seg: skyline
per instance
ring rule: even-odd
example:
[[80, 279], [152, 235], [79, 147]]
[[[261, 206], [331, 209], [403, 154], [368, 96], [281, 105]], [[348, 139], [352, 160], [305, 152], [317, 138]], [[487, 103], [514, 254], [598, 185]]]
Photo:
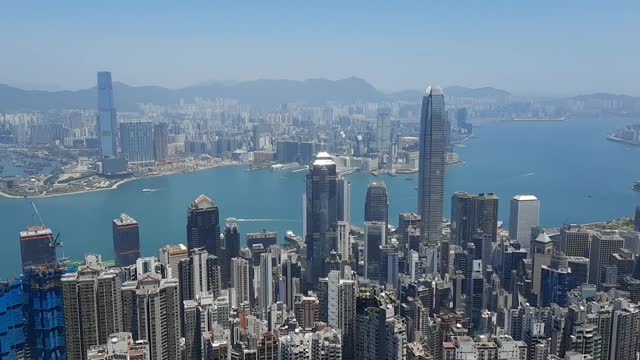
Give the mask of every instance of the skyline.
[[422, 88], [424, 83], [476, 87], [491, 86], [522, 94], [572, 95], [595, 92], [640, 95], [640, 90], [632, 75], [640, 50], [631, 46], [640, 27], [634, 17], [640, 5], [629, 1], [616, 2], [604, 8], [594, 1], [565, 3], [549, 8], [550, 2], [531, 4], [494, 3], [490, 5], [470, 2], [447, 4], [411, 2], [403, 8], [396, 8], [393, 4], [353, 2], [346, 6], [331, 1], [322, 7], [306, 4], [293, 6], [254, 4], [249, 6], [194, 3], [152, 7], [149, 1], [115, 7], [112, 3], [91, 5], [70, 1], [43, 11], [37, 3], [11, 2], [0, 17], [0, 31], [14, 35], [3, 41], [5, 55], [0, 61], [0, 82], [21, 88], [54, 90], [88, 88], [94, 84], [96, 70], [113, 71], [116, 80], [135, 86], [150, 85], [177, 88], [210, 81], [243, 81], [259, 79], [300, 79], [317, 78], [339, 79], [354, 76], [366, 79], [383, 92]]

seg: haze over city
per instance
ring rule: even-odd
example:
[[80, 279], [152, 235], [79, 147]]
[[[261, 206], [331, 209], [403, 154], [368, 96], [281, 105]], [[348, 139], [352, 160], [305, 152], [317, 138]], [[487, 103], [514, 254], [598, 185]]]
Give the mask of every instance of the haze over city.
[[380, 1], [266, 2], [62, 1], [6, 1], [0, 10], [0, 360], [640, 360], [640, 151], [639, 2], [624, 1]]
[[117, 80], [132, 85], [154, 85], [177, 88], [210, 81], [240, 81], [260, 79], [293, 79], [362, 77], [384, 92], [424, 88], [424, 82], [475, 87], [493, 86], [517, 93], [545, 95], [573, 95], [597, 92], [640, 95], [638, 63], [640, 48], [635, 46], [640, 29], [638, 1], [559, 1], [466, 1], [446, 2], [424, 1], [391, 2], [375, 1], [325, 1], [320, 3], [256, 2], [241, 3], [223, 2], [118, 1], [105, 3], [70, 1], [44, 5], [35, 1], [9, 1], [3, 3], [0, 18], [2, 53], [0, 60], [0, 82], [23, 88], [55, 90], [88, 88], [94, 85], [95, 70], [109, 70], [117, 74]]

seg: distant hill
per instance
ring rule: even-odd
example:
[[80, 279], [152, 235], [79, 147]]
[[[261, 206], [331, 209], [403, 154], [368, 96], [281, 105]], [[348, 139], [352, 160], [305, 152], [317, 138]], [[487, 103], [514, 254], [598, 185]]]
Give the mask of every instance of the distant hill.
[[474, 88], [470, 88], [458, 86], [452, 86], [443, 89], [445, 96], [455, 97], [474, 98], [483, 98], [502, 97], [509, 96], [512, 94], [507, 91], [490, 87]]
[[[346, 103], [354, 103], [360, 101], [378, 101], [388, 97], [363, 79], [352, 77], [343, 80], [311, 79], [302, 81], [284, 80], [260, 80], [232, 83], [220, 83], [212, 82], [180, 89], [170, 89], [154, 86], [142, 86], [136, 87], [117, 82], [113, 83], [116, 108], [120, 111], [136, 111], [138, 103], [172, 104], [178, 102], [181, 97], [190, 102], [195, 97], [213, 98], [220, 97], [237, 99], [241, 102], [258, 106], [271, 107], [286, 103], [296, 102], [310, 104], [323, 104], [327, 102]], [[28, 110], [45, 111], [51, 109], [76, 108], [94, 108], [98, 105], [96, 87], [75, 91], [42, 91], [24, 90], [0, 84], [0, 111], [13, 111]]]

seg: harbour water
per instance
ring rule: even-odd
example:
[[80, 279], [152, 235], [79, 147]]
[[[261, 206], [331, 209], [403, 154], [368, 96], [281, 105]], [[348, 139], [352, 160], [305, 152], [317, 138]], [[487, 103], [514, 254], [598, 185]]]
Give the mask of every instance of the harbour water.
[[[634, 181], [640, 180], [640, 148], [606, 141], [606, 136], [611, 130], [628, 123], [629, 119], [612, 120], [606, 119], [582, 120], [575, 119], [559, 122], [527, 123], [505, 122], [479, 126], [474, 130], [477, 136], [457, 150], [466, 164], [446, 169], [445, 216], [449, 216], [449, 200], [452, 192], [459, 190], [470, 192], [496, 192], [500, 197], [499, 219], [508, 227], [509, 199], [516, 194], [536, 194], [541, 200], [541, 221], [543, 226], [553, 227], [568, 223], [587, 223], [632, 215], [635, 204], [640, 204], [640, 193], [631, 191]], [[64, 245], [57, 254], [79, 260], [88, 252], [101, 253], [105, 259], [113, 258], [111, 221], [123, 211], [140, 221], [142, 256], [157, 256], [159, 248], [166, 244], [186, 242], [186, 215], [189, 204], [200, 194], [208, 194], [220, 207], [222, 223], [226, 217], [237, 217], [242, 235], [264, 229], [277, 231], [281, 238], [289, 228], [299, 235], [302, 227], [301, 214], [305, 172], [277, 171], [249, 171], [244, 167], [226, 167], [206, 171], [146, 179], [125, 184], [116, 190], [35, 200], [45, 225], [60, 233]], [[39, 221], [32, 211], [31, 200], [0, 198], [0, 238], [3, 244], [0, 254], [0, 278], [18, 275], [20, 271], [20, 253], [18, 232]], [[398, 212], [416, 211], [417, 175], [376, 176], [366, 173], [355, 173], [349, 176], [352, 186], [352, 220], [357, 225], [362, 225], [364, 200], [367, 184], [371, 181], [384, 181], [388, 186], [390, 207], [390, 223], [397, 223]], [[150, 193], [142, 189], [159, 189]]]

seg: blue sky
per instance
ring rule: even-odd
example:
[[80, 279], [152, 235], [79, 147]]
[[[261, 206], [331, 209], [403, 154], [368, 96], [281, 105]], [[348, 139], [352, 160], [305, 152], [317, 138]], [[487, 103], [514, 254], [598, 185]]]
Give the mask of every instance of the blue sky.
[[249, 80], [261, 78], [285, 78], [289, 79], [362, 77], [383, 90], [419, 89], [429, 84], [499, 87], [521, 93], [569, 94], [602, 91], [640, 95], [640, 1], [488, 1], [324, 1], [320, 2], [266, 1], [245, 2], [183, 1], [7, 1], [0, 6], [0, 82], [27, 87], [75, 89], [94, 85], [97, 70], [112, 70], [114, 79], [134, 85], [159, 85], [175, 88], [211, 80]]

